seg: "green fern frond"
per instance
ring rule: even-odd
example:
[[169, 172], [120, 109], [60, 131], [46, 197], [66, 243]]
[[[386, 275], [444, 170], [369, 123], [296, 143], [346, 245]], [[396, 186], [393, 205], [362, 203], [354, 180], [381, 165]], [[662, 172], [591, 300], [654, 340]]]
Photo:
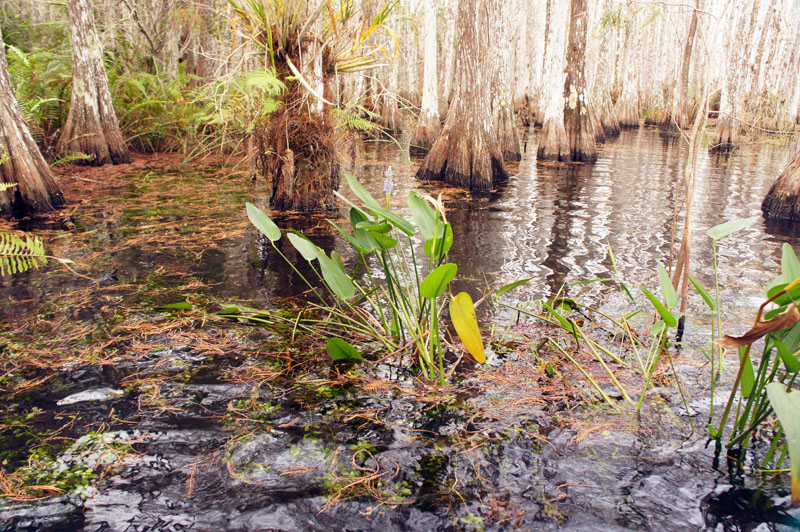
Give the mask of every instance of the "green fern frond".
[[18, 185], [15, 183], [0, 183], [0, 192], [2, 192], [14, 187]]
[[7, 233], [0, 232], [0, 276], [7, 275], [11, 275], [27, 271], [31, 269], [37, 269], [42, 265], [46, 264], [46, 259], [42, 240], [38, 237], [32, 237], [28, 235], [25, 240]]

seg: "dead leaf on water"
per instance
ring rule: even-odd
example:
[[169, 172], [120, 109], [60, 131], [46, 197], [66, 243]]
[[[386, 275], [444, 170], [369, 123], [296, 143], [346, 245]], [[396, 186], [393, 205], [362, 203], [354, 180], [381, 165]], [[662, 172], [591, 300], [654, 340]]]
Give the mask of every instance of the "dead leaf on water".
[[787, 328], [800, 320], [800, 311], [798, 311], [797, 306], [793, 303], [787, 310], [777, 315], [770, 320], [758, 322], [755, 326], [745, 333], [741, 335], [727, 335], [717, 340], [716, 343], [723, 348], [731, 348], [749, 345], [769, 333]]

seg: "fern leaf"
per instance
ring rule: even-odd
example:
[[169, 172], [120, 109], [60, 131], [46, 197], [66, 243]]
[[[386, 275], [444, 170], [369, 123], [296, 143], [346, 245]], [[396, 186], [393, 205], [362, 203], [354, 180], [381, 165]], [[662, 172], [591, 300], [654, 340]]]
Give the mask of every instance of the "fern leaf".
[[37, 269], [47, 262], [44, 252], [44, 248], [42, 240], [38, 237], [27, 235], [24, 241], [20, 238], [7, 233], [0, 232], [0, 276], [7, 275], [11, 275], [27, 271], [31, 269]]
[[15, 183], [0, 183], [0, 192], [2, 192], [14, 187], [18, 185]]

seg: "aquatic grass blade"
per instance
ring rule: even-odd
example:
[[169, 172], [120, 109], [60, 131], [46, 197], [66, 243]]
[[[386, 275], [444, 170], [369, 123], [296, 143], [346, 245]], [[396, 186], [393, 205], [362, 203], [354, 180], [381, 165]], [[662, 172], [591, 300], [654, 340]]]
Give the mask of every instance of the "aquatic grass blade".
[[713, 298], [707, 290], [700, 282], [689, 276], [689, 280], [701, 296], [704, 301], [709, 308], [713, 311], [715, 308], [715, 306]]
[[408, 196], [408, 202], [412, 218], [418, 227], [425, 240], [429, 240], [436, 237], [437, 219], [436, 213], [430, 205], [418, 195], [415, 191], [411, 191]]
[[507, 284], [498, 289], [495, 295], [497, 298], [527, 283], [533, 279], [533, 276], [525, 279], [515, 281]]
[[355, 287], [352, 281], [337, 261], [320, 252], [317, 258], [319, 261], [323, 278], [337, 297], [343, 300], [349, 299], [355, 295]]
[[422, 282], [419, 288], [420, 294], [424, 297], [430, 299], [435, 299], [442, 295], [447, 288], [448, 285], [455, 277], [457, 273], [457, 265], [452, 263], [447, 263], [440, 266], [428, 274]]
[[767, 394], [771, 405], [780, 422], [786, 437], [790, 460], [792, 499], [792, 506], [800, 506], [800, 391], [787, 392], [782, 383], [772, 382], [766, 386]]
[[319, 258], [320, 255], [324, 255], [321, 249], [305, 237], [295, 232], [288, 232], [287, 237], [292, 245], [306, 260], [310, 262], [315, 259]]
[[254, 205], [248, 202], [246, 204], [246, 209], [247, 215], [251, 223], [271, 241], [274, 242], [278, 241], [281, 237], [281, 232], [277, 225], [273, 222], [269, 216]]
[[334, 361], [357, 360], [363, 360], [362, 356], [359, 353], [353, 346], [344, 340], [334, 337], [327, 339], [328, 352]]
[[473, 300], [469, 294], [465, 292], [461, 292], [450, 300], [449, 307], [452, 322], [458, 336], [461, 340], [467, 350], [479, 364], [483, 364], [486, 360], [485, 351], [476, 316]]
[[194, 306], [192, 303], [184, 301], [185, 302], [179, 302], [157, 306], [153, 310], [160, 311], [170, 311], [181, 310], [186, 311], [193, 310]]
[[800, 372], [800, 361], [780, 339], [776, 338], [771, 338], [775, 345], [787, 371], [792, 373], [796, 373]]
[[668, 273], [662, 264], [658, 264], [657, 269], [662, 293], [667, 308], [672, 309], [678, 307], [678, 297]]
[[642, 291], [650, 301], [666, 324], [670, 328], [677, 326], [677, 321], [674, 315], [649, 291], [645, 288], [641, 287]]
[[748, 218], [731, 220], [715, 226], [707, 231], [708, 236], [714, 240], [719, 240], [724, 238], [735, 232], [747, 227], [761, 218], [761, 214]]

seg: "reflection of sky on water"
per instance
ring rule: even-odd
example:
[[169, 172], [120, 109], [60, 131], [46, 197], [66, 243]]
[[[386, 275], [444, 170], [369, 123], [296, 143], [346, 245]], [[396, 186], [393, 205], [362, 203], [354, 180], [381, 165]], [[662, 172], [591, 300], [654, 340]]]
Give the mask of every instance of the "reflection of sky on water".
[[[448, 188], [426, 187], [432, 192], [445, 194], [449, 219], [455, 227], [456, 241], [450, 259], [459, 265], [459, 276], [473, 281], [475, 294], [481, 291], [485, 278], [500, 284], [531, 276], [535, 279], [515, 296], [526, 301], [554, 294], [564, 283], [613, 276], [613, 267], [606, 247], [611, 244], [622, 278], [633, 288], [645, 283], [654, 288], [656, 264], [668, 262], [676, 183], [688, 152], [685, 142], [663, 138], [653, 129], [624, 132], [621, 137], [600, 146], [600, 160], [592, 165], [539, 164], [535, 160], [535, 139], [529, 140], [528, 151], [508, 184], [490, 195], [471, 196]], [[697, 188], [693, 215], [692, 274], [707, 285], [713, 284], [711, 242], [706, 233], [707, 229], [726, 220], [760, 214], [761, 199], [786, 162], [790, 148], [783, 146], [746, 146], [732, 157], [710, 155], [702, 148], [698, 154]], [[794, 239], [767, 234], [763, 220], [719, 243], [722, 285], [734, 290], [737, 296], [758, 296], [758, 287], [775, 274], [780, 258], [780, 242]], [[389, 163], [393, 166], [398, 196], [393, 201], [400, 209], [408, 190], [419, 186], [412, 176], [421, 159], [407, 160], [400, 149], [390, 144], [367, 144], [353, 168], [375, 193], [380, 196], [384, 169]], [[598, 297], [604, 291], [598, 284], [583, 288]], [[678, 214], [680, 239], [683, 217], [682, 205]]]

